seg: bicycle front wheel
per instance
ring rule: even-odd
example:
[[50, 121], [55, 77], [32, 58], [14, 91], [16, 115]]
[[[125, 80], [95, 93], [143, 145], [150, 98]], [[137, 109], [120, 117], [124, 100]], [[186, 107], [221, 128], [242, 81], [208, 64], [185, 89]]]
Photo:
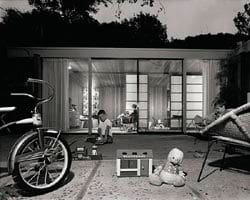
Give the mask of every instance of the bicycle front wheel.
[[[42, 156], [36, 159], [30, 159], [26, 160], [24, 159], [21, 161], [16, 163], [13, 172], [13, 178], [16, 183], [23, 189], [30, 191], [37, 192], [47, 192], [52, 190], [58, 187], [64, 181], [70, 170], [72, 159], [71, 152], [69, 147], [66, 141], [61, 137], [57, 138], [56, 134], [45, 132], [44, 135], [44, 150], [42, 150]], [[32, 134], [27, 136], [23, 143], [17, 151], [17, 155], [31, 155], [37, 152], [41, 151], [38, 138], [38, 134]]]

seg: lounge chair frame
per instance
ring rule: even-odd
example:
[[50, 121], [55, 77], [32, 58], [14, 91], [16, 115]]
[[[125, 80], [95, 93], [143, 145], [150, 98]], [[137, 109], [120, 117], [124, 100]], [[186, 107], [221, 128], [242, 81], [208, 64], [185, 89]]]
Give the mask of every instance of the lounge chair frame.
[[[248, 117], [250, 123], [250, 114], [249, 116], [250, 108], [250, 103], [248, 103], [230, 111], [204, 128], [200, 133], [209, 137], [208, 146], [208, 148], [197, 180], [198, 182], [202, 181], [201, 176], [204, 168], [210, 151], [214, 143], [218, 143], [218, 142], [222, 143], [226, 146], [225, 147], [223, 155], [221, 162], [220, 170], [224, 169], [224, 163], [227, 151], [227, 148], [232, 145], [237, 148], [242, 148], [250, 150], [250, 133], [248, 132], [248, 128], [246, 127], [248, 118], [246, 121], [243, 117]], [[235, 134], [230, 135], [230, 131], [231, 131]], [[223, 133], [223, 131], [227, 132], [227, 134]], [[227, 127], [230, 126], [230, 129]]]

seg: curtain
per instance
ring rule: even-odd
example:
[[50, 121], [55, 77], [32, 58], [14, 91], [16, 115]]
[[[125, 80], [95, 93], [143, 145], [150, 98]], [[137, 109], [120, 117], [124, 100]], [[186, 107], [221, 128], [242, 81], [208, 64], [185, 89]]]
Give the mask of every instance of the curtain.
[[118, 115], [125, 111], [125, 98], [126, 100], [125, 92], [125, 88], [123, 87], [101, 87], [100, 90], [100, 102], [99, 107], [100, 109], [104, 109], [106, 111], [109, 118], [110, 119], [116, 119]]
[[[55, 89], [55, 95], [51, 102], [47, 103], [43, 105], [43, 120], [44, 126], [48, 127], [52, 127], [63, 130], [68, 130], [69, 126], [69, 118], [68, 114], [69, 110], [68, 89], [69, 80], [68, 65], [68, 60], [61, 58], [45, 58], [43, 61], [43, 80], [48, 81]], [[43, 90], [43, 96], [49, 94], [46, 86]]]
[[162, 122], [166, 117], [167, 119], [167, 88], [165, 87], [150, 87], [149, 90], [150, 97], [149, 102], [150, 103], [149, 108], [150, 118], [149, 120], [151, 121], [153, 116], [156, 120], [160, 119]]
[[76, 105], [77, 112], [82, 115], [83, 113], [83, 86], [81, 85], [81, 81], [77, 81], [82, 79], [76, 77], [82, 75], [80, 74], [78, 75], [74, 74], [74, 76], [70, 75], [69, 78], [69, 96], [71, 99], [71, 103], [75, 105]]
[[213, 104], [213, 102], [219, 91], [219, 86], [217, 85], [216, 76], [217, 72], [219, 71], [220, 65], [220, 61], [218, 60], [205, 60], [207, 61], [203, 61], [200, 63], [204, 66], [202, 67], [203, 71], [203, 77], [204, 84], [203, 82], [204, 91], [203, 95], [204, 103], [204, 109], [205, 113], [204, 114], [205, 116], [210, 113], [214, 111]]

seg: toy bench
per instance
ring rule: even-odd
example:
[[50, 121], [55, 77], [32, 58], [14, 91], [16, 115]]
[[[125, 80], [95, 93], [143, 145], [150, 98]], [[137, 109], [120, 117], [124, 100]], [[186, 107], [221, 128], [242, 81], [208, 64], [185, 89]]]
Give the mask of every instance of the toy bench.
[[152, 163], [153, 155], [152, 150], [148, 149], [119, 149], [118, 151], [117, 149], [116, 166], [116, 172], [118, 177], [123, 177], [136, 176], [140, 177], [141, 176], [149, 176], [152, 172]]

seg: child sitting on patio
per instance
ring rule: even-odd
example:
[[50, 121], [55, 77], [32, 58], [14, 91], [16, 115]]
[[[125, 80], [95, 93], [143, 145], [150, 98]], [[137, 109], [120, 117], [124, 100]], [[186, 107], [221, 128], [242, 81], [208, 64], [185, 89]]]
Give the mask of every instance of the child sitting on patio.
[[223, 100], [219, 100], [215, 102], [214, 107], [215, 111], [206, 117], [204, 120], [205, 125], [207, 125], [218, 119], [220, 117], [230, 111], [230, 109], [226, 109], [225, 106], [226, 102]]
[[214, 121], [216, 120], [223, 115], [230, 111], [232, 109], [226, 109], [225, 106], [225, 101], [223, 100], [219, 100], [214, 103], [214, 109], [215, 111], [204, 118], [198, 115], [195, 116], [193, 120], [194, 123], [196, 128], [201, 129], [202, 129], [206, 126], [210, 124]]
[[105, 110], [99, 110], [98, 114], [99, 120], [98, 130], [99, 138], [97, 142], [97, 144], [111, 143], [113, 142], [112, 131], [111, 133], [112, 122], [107, 118], [107, 114], [106, 114]]

